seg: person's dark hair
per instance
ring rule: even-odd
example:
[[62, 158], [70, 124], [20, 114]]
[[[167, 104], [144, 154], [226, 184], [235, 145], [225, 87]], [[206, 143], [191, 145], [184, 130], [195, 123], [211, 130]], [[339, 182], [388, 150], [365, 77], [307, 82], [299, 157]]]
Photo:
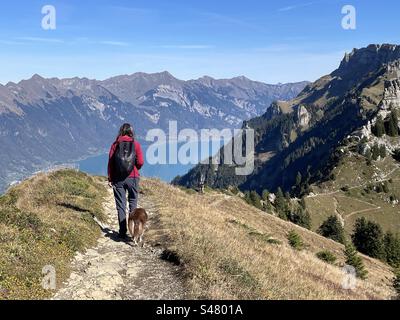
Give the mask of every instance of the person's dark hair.
[[128, 136], [133, 138], [134, 136], [133, 128], [132, 127], [129, 123], [125, 123], [120, 127], [119, 132], [117, 138], [117, 139], [122, 136]]

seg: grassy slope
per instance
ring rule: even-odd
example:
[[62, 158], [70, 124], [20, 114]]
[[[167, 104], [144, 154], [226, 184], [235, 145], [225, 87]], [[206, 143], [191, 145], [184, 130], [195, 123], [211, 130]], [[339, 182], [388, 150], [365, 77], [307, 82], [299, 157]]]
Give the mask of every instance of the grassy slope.
[[[146, 203], [153, 203], [159, 212], [159, 221], [152, 226], [146, 237], [153, 243], [160, 243], [179, 255], [184, 262], [191, 298], [228, 299], [378, 299], [389, 298], [393, 293], [390, 286], [392, 274], [388, 267], [376, 260], [364, 257], [369, 274], [368, 280], [359, 282], [356, 290], [349, 291], [342, 289], [343, 274], [340, 267], [344, 260], [341, 245], [249, 206], [240, 198], [211, 191], [204, 195], [178, 189], [155, 180], [144, 179], [142, 185]], [[0, 282], [2, 299], [37, 299], [49, 297], [51, 293], [41, 288], [42, 268], [46, 265], [53, 265], [57, 271], [57, 283], [61, 283], [69, 274], [69, 263], [75, 252], [95, 244], [100, 231], [92, 218], [92, 214], [102, 220], [102, 201], [106, 191], [101, 180], [73, 171], [62, 171], [46, 175], [40, 175], [12, 189], [0, 199]], [[307, 247], [302, 251], [296, 251], [287, 244], [287, 233], [293, 229], [301, 235]], [[315, 254], [324, 249], [332, 251], [338, 258], [338, 265], [334, 266], [327, 264], [316, 258]]]
[[[367, 165], [365, 158], [358, 155], [352, 154], [351, 156], [345, 157], [342, 163], [334, 170], [336, 177], [335, 181], [322, 184], [315, 190], [316, 196], [307, 197], [306, 202], [307, 206], [312, 216], [313, 230], [316, 230], [321, 224], [325, 220], [331, 215], [338, 214], [343, 217], [345, 224], [345, 230], [350, 234], [356, 219], [363, 216], [370, 220], [378, 222], [385, 231], [400, 232], [400, 209], [399, 205], [392, 204], [389, 200], [390, 196], [393, 195], [400, 199], [400, 171], [399, 164], [388, 155], [383, 161], [373, 161], [371, 165]], [[367, 190], [368, 185], [376, 186], [386, 181], [389, 188], [389, 193], [378, 193], [372, 190]], [[345, 192], [340, 189], [345, 186], [349, 186], [350, 190]]]
[[94, 244], [99, 236], [99, 229], [93, 220], [92, 214], [101, 220], [103, 214], [101, 204], [106, 191], [98, 179], [70, 170], [52, 173], [47, 175], [41, 174], [13, 188], [0, 198], [0, 299], [37, 299], [49, 297], [52, 293], [41, 288], [42, 268], [47, 265], [51, 265], [55, 267], [57, 274], [57, 283], [60, 284], [69, 275], [69, 262], [76, 252]]
[[[376, 299], [389, 298], [393, 293], [389, 285], [393, 275], [388, 267], [380, 262], [364, 256], [364, 260], [369, 273], [368, 281], [359, 281], [356, 291], [349, 291], [342, 288], [343, 275], [340, 265], [344, 263], [343, 246], [314, 233], [286, 222], [248, 205], [240, 198], [215, 192], [208, 192], [204, 196], [170, 186], [154, 180], [143, 180], [142, 185], [145, 196], [158, 207], [160, 221], [152, 227], [146, 237], [155, 244], [160, 243], [166, 246], [183, 260], [191, 296], [195, 298], [224, 299]], [[287, 233], [293, 229], [302, 236], [307, 248], [302, 251], [296, 251], [287, 244]], [[338, 266], [329, 265], [316, 258], [315, 254], [325, 248], [331, 251], [338, 257]]]

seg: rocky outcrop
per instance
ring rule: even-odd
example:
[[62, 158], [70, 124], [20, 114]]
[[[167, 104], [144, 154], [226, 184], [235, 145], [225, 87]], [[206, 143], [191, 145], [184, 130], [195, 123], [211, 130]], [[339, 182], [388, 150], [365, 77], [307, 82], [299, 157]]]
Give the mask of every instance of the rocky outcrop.
[[309, 113], [304, 105], [300, 105], [298, 108], [297, 113], [298, 120], [299, 122], [299, 126], [303, 129], [307, 128], [311, 120], [311, 114]]
[[400, 108], [400, 79], [396, 78], [398, 79], [389, 80], [385, 82], [384, 94], [384, 98], [382, 102], [382, 109], [386, 110], [392, 108]]
[[372, 44], [367, 47], [359, 49], [354, 49], [350, 54], [346, 54], [339, 67], [333, 74], [334, 75], [342, 77], [360, 77], [361, 75], [365, 75], [372, 71], [376, 70], [382, 67], [383, 65], [388, 64], [400, 59], [400, 45], [384, 44], [380, 45], [376, 44]]

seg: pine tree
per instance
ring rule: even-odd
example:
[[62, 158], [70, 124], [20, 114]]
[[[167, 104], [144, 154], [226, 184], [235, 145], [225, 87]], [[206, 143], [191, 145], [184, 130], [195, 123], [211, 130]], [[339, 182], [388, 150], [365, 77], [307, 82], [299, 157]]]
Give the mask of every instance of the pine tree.
[[318, 230], [318, 233], [327, 238], [331, 239], [340, 243], [344, 243], [345, 241], [345, 234], [344, 229], [339, 220], [336, 216], [330, 216], [320, 227]]
[[356, 274], [357, 277], [361, 279], [366, 279], [368, 273], [365, 267], [361, 257], [357, 254], [357, 252], [355, 248], [351, 242], [347, 242], [345, 246], [344, 254], [345, 254], [346, 259], [345, 263], [355, 268]]
[[385, 145], [381, 145], [379, 148], [380, 151], [379, 152], [381, 159], [384, 159], [387, 155], [387, 150]]
[[357, 250], [371, 257], [380, 259], [384, 257], [383, 238], [383, 233], [380, 225], [372, 221], [368, 221], [363, 217], [356, 220], [354, 231], [352, 235], [352, 239], [355, 246]]
[[302, 197], [301, 201], [300, 202], [300, 206], [304, 209], [306, 209], [306, 206], [305, 197]]
[[384, 245], [385, 257], [386, 262], [391, 266], [395, 268], [400, 268], [400, 241], [399, 237], [390, 232], [387, 232], [385, 236], [383, 241]]
[[265, 189], [264, 191], [263, 189], [262, 195], [262, 199], [265, 201], [269, 201], [270, 192], [269, 191]]
[[276, 197], [283, 198], [284, 198], [284, 195], [282, 190], [279, 186], [276, 193]]
[[311, 229], [311, 217], [308, 211], [304, 209], [300, 206], [301, 207], [298, 207], [294, 213], [290, 214], [290, 216], [289, 220], [294, 223], [298, 225], [307, 229]]
[[264, 190], [261, 197], [263, 201], [264, 205], [263, 206], [263, 210], [267, 212], [271, 213], [272, 206], [270, 200], [269, 201], [270, 192], [268, 190]]
[[377, 120], [374, 129], [374, 133], [377, 137], [381, 137], [386, 133], [385, 131], [385, 127], [384, 122], [381, 116], [379, 115], [377, 118]]
[[252, 205], [252, 201], [250, 197], [250, 193], [249, 191], [245, 191], [244, 196], [244, 198], [247, 203]]
[[262, 209], [261, 198], [257, 192], [255, 191], [251, 191], [250, 193], [250, 197], [251, 203], [252, 205], [259, 209]]
[[395, 149], [393, 153], [393, 159], [395, 159], [395, 160], [400, 162], [400, 149]]
[[372, 153], [372, 158], [373, 160], [377, 160], [380, 155], [380, 149], [377, 143], [375, 143], [372, 147], [371, 151]]
[[279, 187], [277, 190], [275, 202], [275, 207], [277, 211], [279, 217], [285, 220], [289, 219], [288, 218], [288, 212], [289, 210], [287, 201], [283, 193], [281, 188]]
[[397, 137], [398, 135], [398, 119], [396, 110], [393, 110], [390, 115], [388, 123], [388, 127], [387, 134], [392, 137]]

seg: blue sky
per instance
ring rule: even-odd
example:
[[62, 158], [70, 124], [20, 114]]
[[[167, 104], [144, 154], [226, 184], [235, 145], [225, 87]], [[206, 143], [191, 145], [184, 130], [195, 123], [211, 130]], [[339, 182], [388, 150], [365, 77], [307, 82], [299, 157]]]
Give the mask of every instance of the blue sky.
[[[314, 80], [336, 68], [345, 52], [355, 47], [362, 47], [372, 43], [400, 43], [398, 16], [400, 5], [398, 0], [369, 1], [365, 0], [285, 0], [277, 1], [255, 0], [240, 1], [226, 0], [150, 0], [144, 1], [130, 0], [111, 1], [99, 0], [49, 0], [45, 1], [29, 0], [3, 0], [0, 5], [0, 84], [29, 78], [36, 73], [49, 77], [72, 77], [76, 76], [103, 79], [115, 75], [139, 72], [157, 72], [167, 70], [177, 77], [183, 79], [192, 79], [207, 75], [219, 78], [227, 78], [244, 75], [252, 79], [270, 83]], [[344, 30], [341, 26], [342, 15], [341, 10], [345, 4], [352, 4], [357, 9], [357, 30]], [[42, 15], [41, 8], [47, 4], [55, 6], [57, 14], [57, 30], [43, 30], [41, 26]]]

